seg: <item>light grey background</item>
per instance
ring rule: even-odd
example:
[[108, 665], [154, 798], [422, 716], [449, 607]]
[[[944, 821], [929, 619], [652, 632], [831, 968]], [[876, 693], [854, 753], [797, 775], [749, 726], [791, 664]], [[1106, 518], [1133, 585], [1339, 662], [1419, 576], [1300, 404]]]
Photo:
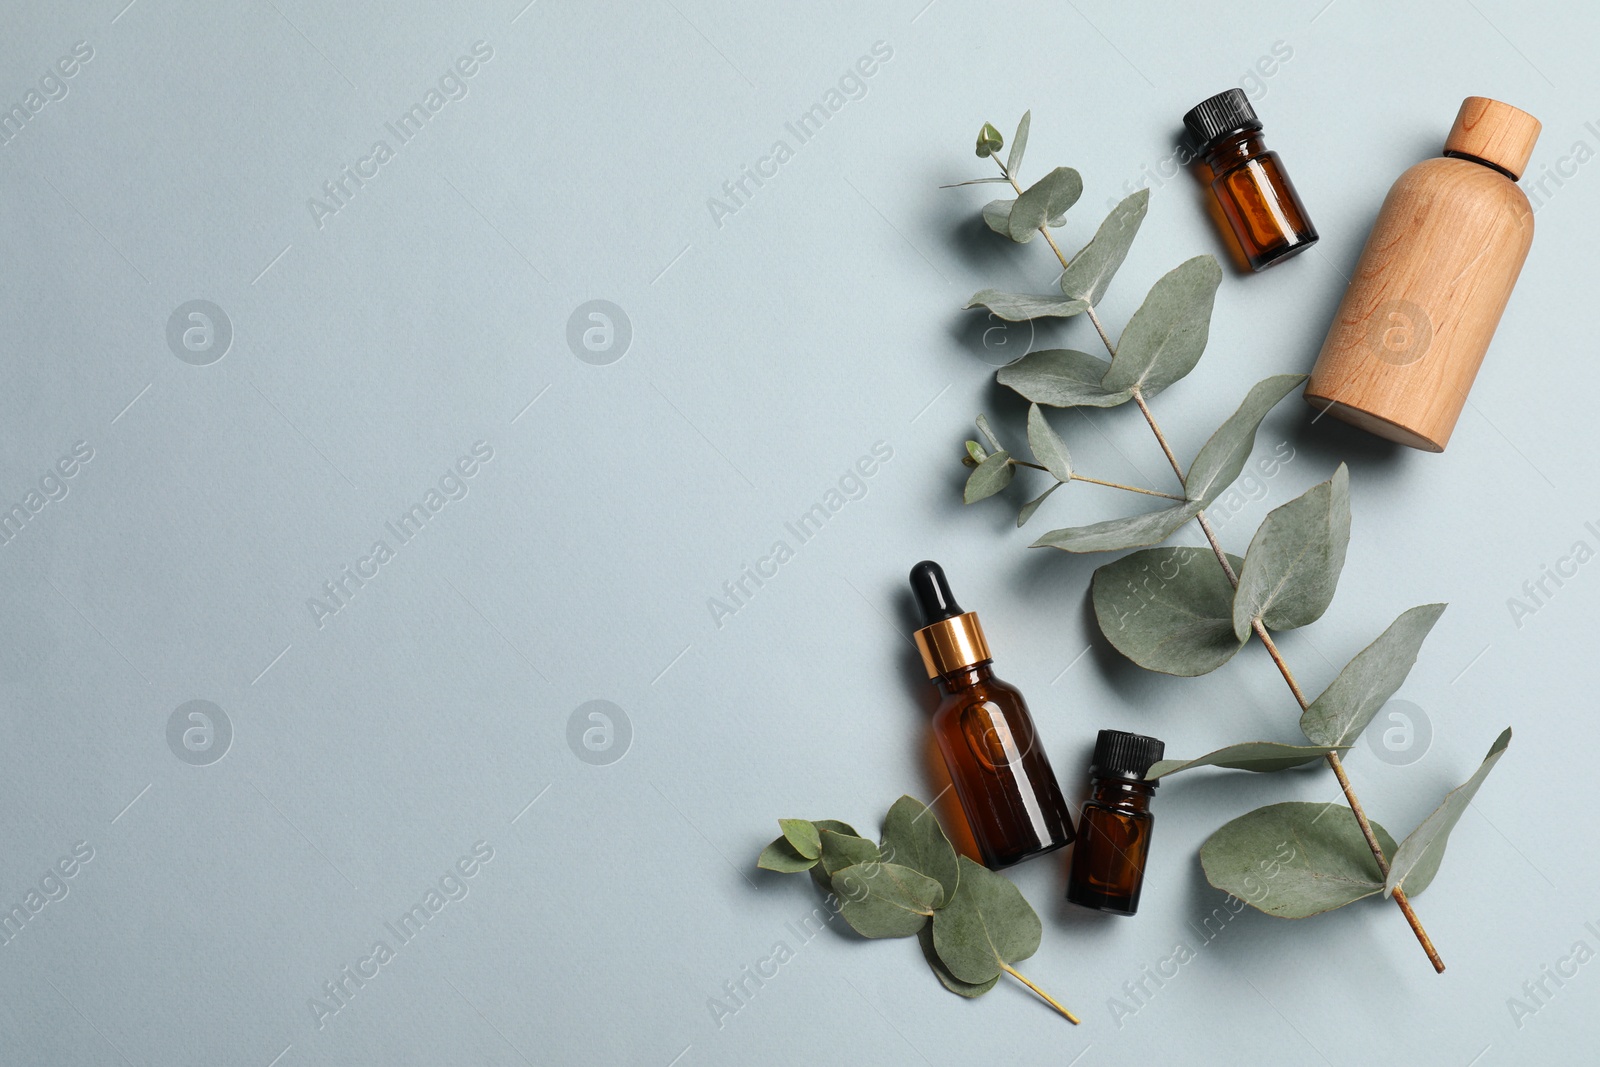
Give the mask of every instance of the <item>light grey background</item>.
[[[78, 41], [94, 53], [0, 150], [4, 388], [0, 390], [0, 506], [21, 502], [77, 443], [93, 453], [0, 551], [0, 905], [61, 891], [0, 948], [0, 1059], [15, 1064], [744, 1063], [1545, 1063], [1590, 1057], [1600, 964], [1582, 966], [1517, 1026], [1507, 1002], [1584, 942], [1598, 950], [1591, 744], [1600, 563], [1585, 566], [1519, 627], [1507, 600], [1595, 531], [1593, 290], [1600, 124], [1591, 9], [1552, 2], [1041, 3], [733, 4], [693, 0], [402, 3], [8, 2], [0, 47], [0, 105], [19, 103]], [[1315, 251], [1262, 276], [1225, 276], [1206, 360], [1156, 408], [1186, 458], [1260, 376], [1307, 369], [1386, 187], [1406, 165], [1436, 152], [1463, 95], [1508, 99], [1546, 124], [1529, 176], [1548, 174], [1533, 253], [1448, 454], [1392, 450], [1287, 401], [1265, 423], [1258, 454], [1285, 443], [1295, 457], [1221, 533], [1235, 552], [1268, 509], [1350, 462], [1356, 526], [1340, 593], [1326, 619], [1282, 643], [1312, 690], [1408, 605], [1452, 602], [1401, 695], [1431, 727], [1432, 742], [1408, 767], [1358, 748], [1349, 768], [1373, 814], [1403, 835], [1512, 723], [1513, 746], [1457, 831], [1438, 883], [1416, 903], [1450, 967], [1435, 977], [1393, 907], [1377, 902], [1291, 925], [1248, 911], [1204, 944], [1200, 924], [1221, 902], [1195, 860], [1207, 832], [1263, 802], [1333, 798], [1329, 775], [1197, 774], [1160, 790], [1157, 839], [1141, 915], [1125, 922], [1070, 909], [1055, 858], [1013, 872], [1046, 922], [1029, 974], [1085, 1016], [1074, 1030], [1012, 983], [973, 1003], [942, 991], [909, 941], [867, 945], [834, 928], [804, 943], [789, 928], [819, 903], [809, 882], [752, 869], [779, 816], [839, 817], [870, 830], [896, 795], [936, 793], [902, 581], [916, 559], [937, 557], [987, 626], [1000, 672], [1028, 695], [1068, 792], [1077, 797], [1096, 728], [1151, 731], [1181, 756], [1245, 738], [1294, 738], [1293, 704], [1259, 647], [1200, 681], [1146, 676], [1105, 648], [1084, 606], [1093, 560], [1028, 550], [1007, 505], [959, 506], [960, 443], [980, 409], [1016, 440], [1021, 407], [992, 385], [992, 368], [1030, 343], [957, 309], [976, 288], [1047, 288], [1049, 250], [1008, 245], [974, 221], [990, 190], [936, 188], [987, 171], [970, 149], [978, 125], [1035, 113], [1026, 176], [1070, 163], [1088, 186], [1062, 242], [1085, 241], [1108, 202], [1155, 175], [1149, 219], [1103, 310], [1119, 328], [1157, 276], [1191, 254], [1223, 251], [1189, 175], [1162, 176], [1186, 107], [1240, 79], [1275, 48], [1291, 53], [1250, 88], [1324, 238]], [[1135, 413], [1056, 419], [1088, 473], [1163, 487], [1169, 475]], [[632, 341], [614, 362], [576, 358], [568, 318], [591, 299], [621, 307]], [[232, 325], [229, 350], [179, 359], [167, 342], [169, 317], [190, 300], [212, 301]], [[784, 530], [880, 441], [893, 455], [803, 546]], [[893, 54], [805, 145], [785, 130], [878, 43]], [[493, 53], [408, 143], [385, 131], [481, 41]], [[480, 442], [493, 454], [410, 542], [386, 531]], [[719, 628], [707, 602], [783, 537], [794, 556]], [[795, 957], [720, 1027], [708, 1004], [781, 941]], [[1182, 941], [1198, 955], [1119, 1026], [1109, 1002]], [[319, 227], [307, 202], [384, 139], [394, 154]], [[308, 1002], [381, 939], [395, 955], [320, 1024]], [[1041, 529], [1104, 517], [1127, 505], [1109, 491], [1075, 485], [1034, 520]], [[394, 552], [336, 614], [307, 607], [381, 538]], [[795, 153], [730, 215], [707, 205], [782, 138]], [[409, 943], [386, 928], [442, 881], [456, 894]], [[168, 720], [196, 699], [219, 707], [233, 736], [218, 760], [220, 718]], [[1032, 339], [1093, 347], [1087, 322]], [[570, 717], [594, 699], [622, 709], [604, 720]], [[93, 859], [45, 880], [80, 841]]]

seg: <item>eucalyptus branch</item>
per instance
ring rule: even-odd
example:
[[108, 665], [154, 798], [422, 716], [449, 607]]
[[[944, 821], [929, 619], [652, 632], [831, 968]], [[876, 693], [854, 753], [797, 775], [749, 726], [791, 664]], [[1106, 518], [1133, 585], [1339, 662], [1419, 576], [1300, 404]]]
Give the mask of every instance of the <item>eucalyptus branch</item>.
[[[1076, 553], [1129, 552], [1095, 570], [1089, 595], [1102, 633], [1119, 652], [1147, 670], [1193, 677], [1218, 669], [1255, 637], [1261, 641], [1301, 710], [1298, 726], [1309, 744], [1250, 741], [1224, 746], [1193, 760], [1161, 760], [1148, 771], [1152, 779], [1206, 765], [1267, 773], [1322, 761], [1333, 771], [1353, 820], [1318, 821], [1337, 805], [1289, 802], [1267, 805], [1233, 819], [1210, 835], [1199, 856], [1209, 882], [1275, 917], [1304, 918], [1380, 894], [1392, 896], [1437, 971], [1445, 968], [1409, 901], [1434, 880], [1449, 833], [1511, 740], [1508, 729], [1497, 738], [1472, 778], [1455, 790], [1400, 844], [1367, 814], [1344, 769], [1342, 757], [1404, 682], [1444, 604], [1411, 607], [1350, 661], [1319, 696], [1307, 697], [1271, 634], [1316, 622], [1332, 601], [1350, 537], [1349, 473], [1341, 464], [1332, 477], [1266, 515], [1243, 558], [1226, 553], [1207, 513], [1251, 463], [1257, 431], [1268, 412], [1306, 380], [1304, 375], [1275, 375], [1258, 382], [1184, 469], [1151, 409], [1148, 398], [1190, 374], [1206, 347], [1221, 269], [1213, 256], [1195, 256], [1158, 279], [1114, 343], [1096, 310], [1146, 216], [1150, 190], [1139, 190], [1114, 205], [1089, 242], [1069, 259], [1051, 233], [1084, 191], [1078, 171], [1058, 166], [1024, 189], [1017, 177], [1031, 120], [1024, 114], [1006, 161], [998, 159], [1005, 139], [988, 123], [978, 135], [977, 156], [993, 158], [1001, 176], [981, 180], [1011, 185], [1017, 199], [991, 201], [981, 214], [989, 229], [1021, 245], [1041, 234], [1061, 265], [1056, 291], [1045, 295], [981, 289], [966, 304], [1011, 322], [1087, 315], [1111, 360], [1067, 348], [1032, 351], [998, 371], [997, 380], [1029, 401], [1028, 440], [1034, 459], [1059, 482], [1019, 512], [1019, 526], [1072, 474], [1068, 451], [1043, 414], [1042, 407], [1110, 408], [1131, 402], [1138, 408], [1183, 490], [1160, 510], [1050, 531], [1032, 543]], [[994, 454], [969, 441], [967, 503], [998, 493], [1010, 481], [1014, 463], [981, 415], [977, 421]], [[1193, 519], [1207, 546], [1157, 547]], [[1257, 873], [1271, 869], [1272, 893], [1259, 897]]]

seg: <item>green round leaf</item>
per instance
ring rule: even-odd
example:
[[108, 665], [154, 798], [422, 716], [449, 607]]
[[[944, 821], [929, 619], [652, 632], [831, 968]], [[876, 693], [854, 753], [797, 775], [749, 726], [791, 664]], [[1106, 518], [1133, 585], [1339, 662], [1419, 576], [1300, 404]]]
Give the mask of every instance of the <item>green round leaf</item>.
[[1221, 270], [1213, 256], [1205, 255], [1190, 259], [1157, 281], [1122, 333], [1112, 365], [1102, 385], [1110, 390], [1137, 389], [1146, 397], [1152, 396], [1190, 373], [1206, 347], [1215, 294], [1221, 279]]
[[813, 860], [820, 856], [821, 842], [817, 828], [810, 821], [795, 819], [780, 819], [779, 824], [784, 836], [800, 855]]
[[931, 924], [918, 931], [918, 941], [927, 962], [945, 988], [964, 997], [975, 998], [988, 992], [999, 980], [999, 973], [982, 983], [969, 983], [963, 982], [952, 974], [939, 958], [933, 944], [933, 930]]
[[795, 873], [810, 869], [817, 864], [817, 858], [801, 855], [785, 837], [780, 836], [768, 845], [759, 856], [757, 867], [782, 873]]
[[964, 502], [970, 504], [994, 495], [1010, 484], [1014, 474], [1010, 454], [1003, 450], [991, 454], [973, 470], [966, 483], [964, 491]]
[[[1201, 863], [1209, 883], [1270, 915], [1285, 918], [1302, 918], [1332, 910], [1383, 891], [1383, 877], [1352, 812], [1341, 803], [1286, 802], [1259, 808], [1233, 820], [1214, 832], [1201, 849]], [[1391, 835], [1376, 822], [1370, 824], [1386, 855], [1392, 855], [1396, 846]]]
[[956, 891], [959, 879], [957, 856], [931, 808], [909, 796], [901, 796], [886, 814], [880, 851], [886, 860], [906, 866], [938, 882], [944, 890], [936, 906], [942, 905]]
[[1130, 390], [1108, 391], [1100, 385], [1111, 365], [1089, 354], [1073, 350], [1047, 349], [1029, 353], [997, 372], [996, 380], [1034, 403], [1058, 407], [1086, 406], [1111, 407], [1127, 402], [1133, 397]]
[[1007, 879], [964, 857], [960, 857], [960, 882], [953, 898], [934, 913], [932, 938], [936, 954], [956, 980], [979, 985], [998, 977], [1005, 965], [1030, 957], [1038, 949], [1042, 932], [1041, 921], [1017, 888]]
[[901, 864], [873, 861], [842, 869], [833, 875], [832, 887], [841, 902], [840, 913], [854, 930], [868, 938], [903, 937], [917, 933], [943, 900], [944, 890], [940, 883]]
[[[1091, 586], [1092, 601], [1100, 629], [1113, 646], [1138, 665], [1152, 671], [1188, 677], [1206, 674], [1230, 660], [1245, 643], [1234, 632], [1232, 617], [1233, 588], [1210, 549], [1186, 546], [1156, 548], [1135, 552], [1096, 569]], [[1228, 556], [1236, 570], [1244, 561]]]

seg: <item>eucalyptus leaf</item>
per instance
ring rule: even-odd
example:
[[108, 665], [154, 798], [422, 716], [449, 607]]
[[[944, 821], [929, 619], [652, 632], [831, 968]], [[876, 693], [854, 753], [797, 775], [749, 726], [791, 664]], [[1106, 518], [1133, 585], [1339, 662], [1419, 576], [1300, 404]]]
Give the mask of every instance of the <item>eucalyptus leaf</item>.
[[1102, 384], [1108, 390], [1137, 389], [1148, 398], [1189, 374], [1205, 349], [1216, 291], [1221, 279], [1221, 269], [1212, 255], [1202, 255], [1188, 260], [1158, 280], [1121, 335], [1111, 368]]
[[826, 819], [822, 820], [813, 820], [813, 824], [820, 832], [825, 830], [837, 834], [855, 838], [863, 837], [851, 825], [837, 820]]
[[[1383, 891], [1383, 877], [1355, 818], [1341, 803], [1286, 802], [1259, 808], [1233, 820], [1214, 832], [1201, 848], [1201, 863], [1209, 883], [1266, 913], [1283, 918], [1302, 918], [1332, 910]], [[1376, 822], [1369, 823], [1386, 855], [1392, 855], [1395, 845], [1392, 836]]]
[[1253, 386], [1240, 406], [1209, 439], [1196, 457], [1185, 479], [1185, 495], [1207, 507], [1238, 478], [1253, 449], [1258, 428], [1265, 415], [1290, 392], [1306, 380], [1307, 375], [1277, 375], [1262, 380]]
[[1031, 109], [1023, 114], [1016, 130], [1006, 165], [1007, 172], [1014, 177], [1022, 161], [1028, 137], [1031, 120]]
[[941, 907], [956, 891], [959, 879], [957, 856], [932, 810], [911, 796], [902, 796], [891, 807], [885, 818], [882, 843], [879, 850], [888, 861], [908, 867], [938, 882], [943, 891], [936, 905]]
[[758, 868], [784, 873], [796, 873], [813, 868], [818, 862], [816, 858], [803, 856], [785, 836], [780, 836], [765, 847], [759, 857], [757, 863]]
[[1090, 406], [1095, 407], [1113, 407], [1132, 399], [1132, 390], [1105, 390], [1100, 383], [1110, 368], [1110, 363], [1083, 352], [1065, 349], [1046, 349], [1029, 353], [997, 372], [997, 381], [1033, 402], [1054, 407]]
[[1011, 209], [1008, 221], [1008, 234], [1014, 242], [1026, 243], [1051, 220], [1063, 214], [1078, 200], [1082, 192], [1082, 179], [1077, 171], [1069, 167], [1056, 167], [1020, 194]]
[[1445, 604], [1430, 604], [1412, 608], [1403, 613], [1375, 640], [1353, 658], [1330, 685], [1311, 704], [1300, 717], [1300, 728], [1313, 745], [1343, 746], [1352, 744], [1368, 726], [1375, 715], [1402, 685], [1414, 664], [1421, 645], [1445, 609]]
[[1209, 766], [1266, 773], [1290, 769], [1323, 759], [1329, 750], [1323, 747], [1290, 745], [1275, 742], [1255, 741], [1226, 746], [1195, 759], [1186, 761], [1172, 759], [1162, 760], [1152, 765], [1146, 775], [1147, 779], [1156, 779], [1186, 770]]
[[1059, 481], [1053, 484], [1037, 497], [1027, 502], [1019, 511], [1016, 524], [1019, 528], [1026, 524], [1038, 509], [1048, 498], [1053, 492], [1062, 487], [1065, 483]]
[[1089, 307], [1085, 302], [1054, 295], [1040, 295], [1005, 293], [994, 289], [986, 289], [975, 293], [964, 307], [970, 309], [983, 306], [1005, 321], [1024, 321], [1041, 317], [1072, 317], [1083, 313]]
[[[1011, 211], [1016, 201], [1012, 199], [999, 199], [988, 202], [982, 210], [983, 219], [991, 230], [1009, 239], [1011, 235], [1010, 224]], [[1065, 214], [1052, 217], [1049, 221], [1050, 227], [1059, 227], [1065, 223]], [[1009, 182], [1007, 178], [997, 177], [992, 179], [978, 179], [977, 182]], [[1034, 231], [1030, 231], [1021, 243], [1026, 243], [1032, 239]]]
[[826, 891], [832, 891], [832, 876], [841, 870], [855, 865], [879, 861], [882, 857], [877, 844], [854, 833], [853, 829], [842, 823], [835, 824], [843, 829], [831, 829], [827, 821], [817, 821], [821, 846], [821, 856], [811, 873], [819, 886]]
[[1003, 450], [989, 455], [968, 477], [964, 491], [964, 502], [970, 504], [994, 495], [1004, 489], [1012, 480], [1014, 472], [1009, 453]]
[[1249, 634], [1254, 620], [1259, 619], [1271, 630], [1293, 629], [1319, 619], [1331, 602], [1345, 558], [1350, 532], [1348, 469], [1341, 463], [1332, 478], [1269, 513], [1251, 541], [1241, 572], [1233, 610], [1234, 631], [1242, 639]]
[[1043, 929], [1037, 915], [1011, 881], [964, 857], [960, 857], [960, 881], [955, 896], [933, 915], [932, 941], [937, 956], [956, 979], [969, 984], [981, 984], [998, 977], [1006, 965], [1028, 958], [1038, 949]]
[[1200, 510], [1197, 504], [1186, 502], [1156, 511], [1130, 517], [1107, 520], [1085, 526], [1054, 530], [1041, 536], [1029, 547], [1051, 547], [1079, 553], [1114, 551], [1157, 544], [1169, 537]]
[[1448, 794], [1443, 801], [1405, 840], [1394, 853], [1384, 890], [1386, 895], [1392, 894], [1396, 888], [1403, 888], [1409, 897], [1424, 891], [1436, 875], [1450, 834], [1485, 779], [1508, 747], [1513, 732], [1507, 727], [1492, 745], [1478, 769], [1469, 780]]
[[969, 440], [965, 442], [966, 451], [974, 464], [980, 463], [987, 458], [988, 454], [976, 441]]
[[979, 158], [987, 158], [1000, 150], [1003, 146], [1003, 138], [999, 131], [990, 123], [985, 123], [981, 129], [976, 142], [976, 153]]
[[1070, 481], [1072, 477], [1070, 456], [1066, 445], [1049, 424], [1037, 403], [1030, 405], [1027, 423], [1027, 433], [1029, 445], [1035, 460], [1060, 482]]
[[1146, 214], [1149, 198], [1149, 188], [1144, 188], [1125, 198], [1103, 220], [1094, 237], [1071, 261], [1060, 277], [1059, 284], [1064, 295], [1086, 301], [1090, 306], [1099, 304], [1115, 273], [1120, 268]]
[[783, 835], [800, 855], [815, 860], [820, 856], [821, 844], [819, 833], [815, 825], [806, 820], [792, 819], [779, 819], [779, 824]]
[[[1232, 622], [1233, 588], [1210, 549], [1184, 546], [1143, 549], [1097, 568], [1091, 584], [1091, 598], [1101, 631], [1116, 649], [1142, 668], [1167, 674], [1188, 677], [1206, 674], [1230, 660], [1245, 643], [1235, 635]], [[1236, 571], [1244, 561], [1228, 556]]]
[[931, 923], [919, 930], [917, 936], [926, 961], [945, 988], [964, 997], [975, 998], [988, 992], [999, 980], [999, 973], [982, 983], [968, 983], [956, 978], [938, 957], [933, 941], [933, 931]]
[[903, 865], [873, 861], [845, 868], [834, 874], [832, 881], [833, 891], [841, 902], [840, 915], [863, 937], [878, 938], [911, 936], [921, 930], [944, 898], [944, 890], [939, 882]]
[[985, 414], [979, 414], [975, 420], [975, 424], [980, 433], [985, 439], [993, 450], [998, 451], [1002, 449], [997, 437], [993, 431]]

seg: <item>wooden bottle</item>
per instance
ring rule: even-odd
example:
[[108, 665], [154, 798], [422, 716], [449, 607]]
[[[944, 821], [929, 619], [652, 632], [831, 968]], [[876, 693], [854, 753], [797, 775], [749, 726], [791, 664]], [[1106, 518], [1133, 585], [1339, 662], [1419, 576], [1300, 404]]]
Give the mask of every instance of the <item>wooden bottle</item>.
[[1534, 229], [1532, 208], [1516, 182], [1526, 165], [1542, 125], [1534, 117], [1509, 105], [1483, 97], [1467, 97], [1446, 140], [1444, 156], [1415, 164], [1400, 177], [1386, 197], [1306, 386], [1305, 398], [1311, 405], [1380, 436], [1421, 450], [1444, 451], [1529, 249]]

